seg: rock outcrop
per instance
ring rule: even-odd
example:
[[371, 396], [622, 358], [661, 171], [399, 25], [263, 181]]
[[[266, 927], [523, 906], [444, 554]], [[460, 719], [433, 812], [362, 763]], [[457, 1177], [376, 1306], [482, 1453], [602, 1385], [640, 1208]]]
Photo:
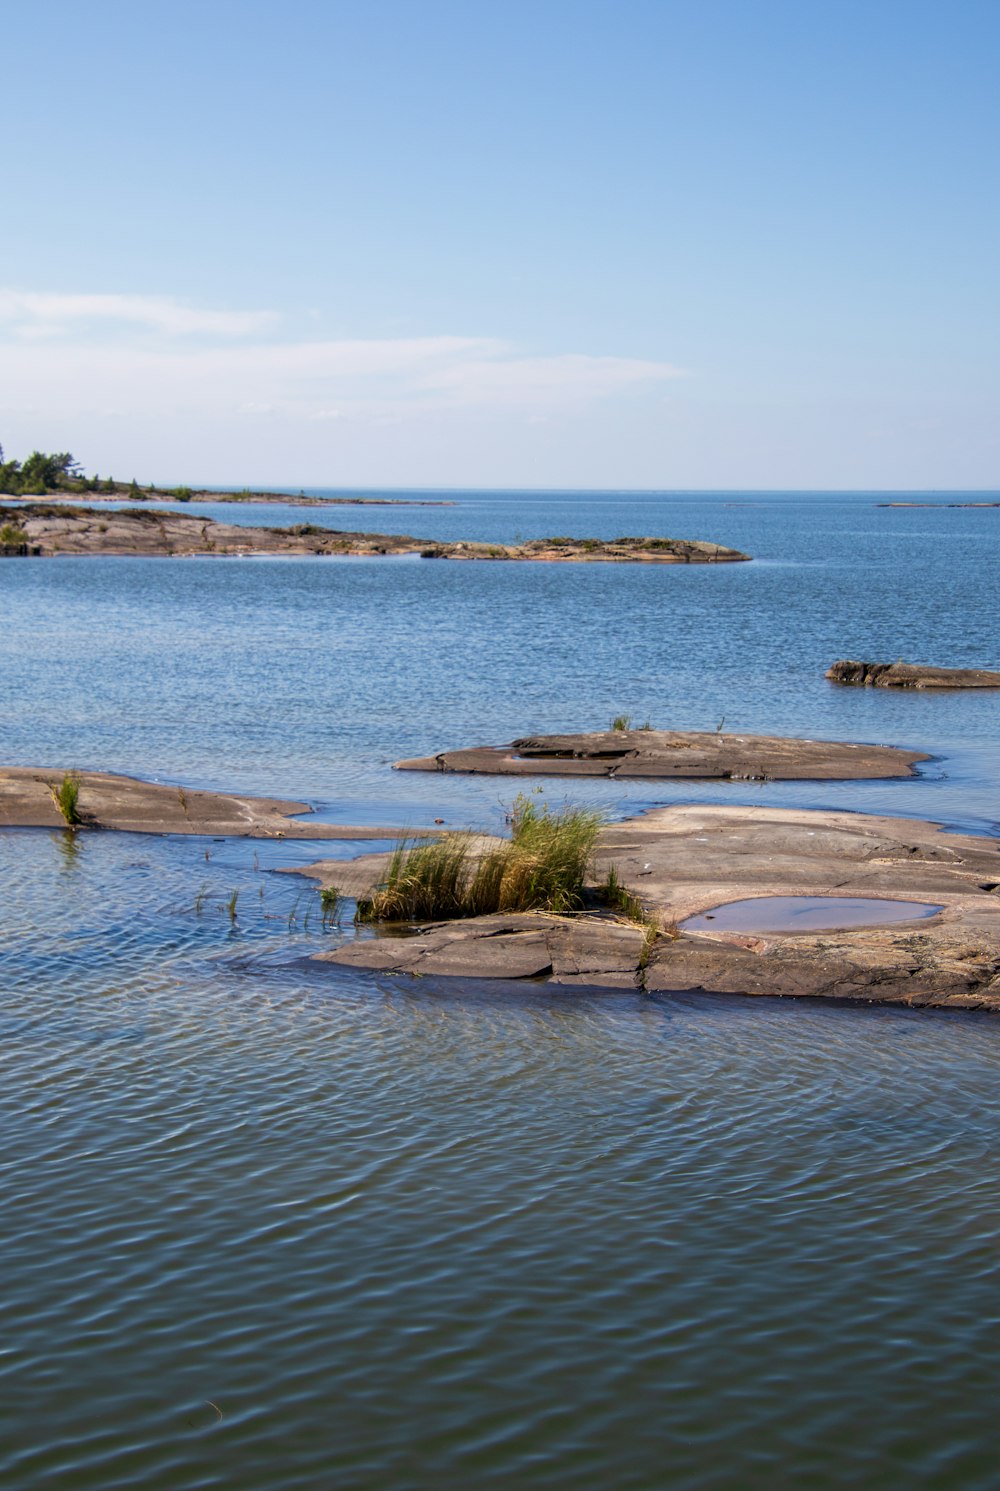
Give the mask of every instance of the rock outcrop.
[[506, 746], [479, 746], [396, 762], [395, 769], [530, 776], [549, 775], [741, 780], [815, 780], [880, 778], [912, 775], [914, 764], [927, 759], [925, 754], [886, 746], [747, 735], [649, 730], [523, 737]]
[[948, 668], [909, 664], [899, 661], [893, 663], [847, 660], [838, 660], [824, 674], [830, 681], [844, 685], [907, 689], [941, 689], [1000, 688], [1000, 672], [981, 669]]
[[317, 955], [317, 960], [386, 972], [485, 979], [544, 979], [552, 983], [610, 988], [637, 988], [644, 940], [641, 929], [601, 917], [560, 918], [531, 913], [498, 914], [465, 920], [415, 926], [408, 935], [382, 936], [349, 942], [333, 952]]
[[747, 561], [751, 556], [712, 542], [663, 538], [621, 538], [612, 541], [566, 538], [532, 540], [512, 545], [465, 541], [441, 542], [404, 535], [349, 532], [304, 523], [287, 528], [241, 526], [216, 522], [185, 513], [152, 508], [102, 509], [51, 502], [0, 507], [0, 526], [9, 522], [23, 530], [34, 552], [43, 556], [80, 554], [157, 557], [270, 553], [327, 556], [373, 556], [416, 555], [426, 559], [480, 561], [703, 563]]
[[[79, 784], [78, 807], [81, 827], [144, 833], [223, 835], [230, 837], [285, 837], [297, 839], [347, 839], [386, 840], [398, 835], [394, 828], [328, 824], [297, 816], [312, 812], [306, 803], [198, 790], [106, 773], [22, 767], [0, 768], [0, 827], [66, 828], [66, 820], [58, 807], [55, 795], [67, 775]], [[416, 832], [433, 836], [438, 831], [432, 828]]]
[[[651, 948], [641, 929], [600, 918], [493, 917], [421, 926], [407, 936], [363, 936], [321, 956], [324, 960], [352, 967], [440, 976], [549, 979], [599, 988], [641, 987], [649, 992], [699, 991], [743, 995], [803, 996], [1000, 1011], [1000, 844], [993, 840], [943, 832], [939, 825], [912, 820], [801, 810], [691, 806], [657, 810], [604, 829], [593, 869], [594, 884], [604, 880], [611, 865], [662, 930]], [[777, 933], [679, 932], [678, 925], [691, 915], [735, 900], [774, 895], [869, 897], [922, 902], [943, 909], [918, 921], [844, 931]], [[369, 887], [380, 876], [385, 857], [367, 856], [349, 863], [330, 861], [304, 869], [323, 883]]]

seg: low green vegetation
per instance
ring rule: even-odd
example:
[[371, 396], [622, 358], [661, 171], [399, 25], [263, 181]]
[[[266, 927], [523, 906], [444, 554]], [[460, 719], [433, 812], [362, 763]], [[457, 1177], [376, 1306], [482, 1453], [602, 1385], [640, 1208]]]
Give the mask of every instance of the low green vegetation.
[[152, 483], [142, 486], [134, 477], [130, 483], [119, 482], [112, 477], [86, 476], [80, 464], [71, 453], [34, 451], [22, 462], [15, 459], [5, 460], [3, 450], [0, 446], [0, 494], [18, 497], [43, 497], [51, 493], [62, 493], [84, 496], [89, 493], [126, 496], [133, 501], [144, 501], [157, 493], [184, 502], [191, 500], [193, 492], [184, 485], [173, 489], [158, 488]]
[[51, 491], [61, 488], [78, 488], [84, 479], [74, 456], [67, 452], [49, 453], [35, 451], [22, 463], [16, 460], [4, 460], [3, 451], [0, 447], [0, 493], [17, 496], [42, 496]]
[[648, 718], [641, 724], [634, 723], [632, 715], [626, 714], [615, 715], [610, 724], [610, 731], [625, 732], [633, 730], [644, 732], [652, 731], [654, 727]]
[[644, 967], [654, 944], [663, 931], [659, 918], [648, 910], [641, 900], [621, 882], [616, 867], [612, 865], [605, 881], [599, 888], [599, 893], [606, 906], [628, 921], [641, 928], [644, 935], [642, 952], [640, 958], [640, 967]]
[[13, 545], [21, 545], [27, 543], [29, 536], [25, 530], [13, 524], [7, 523], [0, 527], [0, 546]]
[[471, 833], [446, 834], [428, 844], [402, 840], [392, 854], [384, 881], [371, 896], [358, 900], [357, 919], [362, 922], [435, 920], [534, 910], [562, 913], [580, 910], [584, 903], [584, 880], [602, 818], [598, 812], [574, 807], [556, 811], [521, 793], [511, 809], [511, 839], [481, 852], [481, 840]]
[[51, 788], [53, 799], [68, 828], [74, 829], [81, 825], [82, 819], [79, 809], [80, 782], [76, 774], [68, 773], [63, 776], [60, 786]]

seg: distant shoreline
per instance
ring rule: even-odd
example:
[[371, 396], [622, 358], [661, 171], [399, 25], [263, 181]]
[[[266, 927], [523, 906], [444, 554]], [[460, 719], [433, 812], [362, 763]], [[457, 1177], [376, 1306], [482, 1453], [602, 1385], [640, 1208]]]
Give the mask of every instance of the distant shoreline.
[[353, 496], [324, 497], [313, 495], [272, 492], [150, 487], [133, 488], [119, 483], [113, 491], [85, 491], [58, 489], [35, 495], [0, 493], [0, 499], [13, 502], [45, 501], [88, 506], [99, 503], [160, 501], [215, 503], [277, 504], [295, 506], [453, 507], [459, 504], [450, 499], [397, 498]]
[[406, 535], [346, 531], [305, 523], [284, 527], [249, 526], [221, 523], [195, 514], [139, 505], [110, 511], [76, 504], [36, 502], [0, 508], [0, 553], [5, 559], [80, 555], [150, 557], [271, 554], [368, 557], [410, 554], [427, 560], [587, 562], [706, 564], [747, 561], [751, 556], [713, 542], [659, 537], [625, 537], [612, 540], [567, 537], [527, 540], [513, 545], [472, 541], [438, 541]]

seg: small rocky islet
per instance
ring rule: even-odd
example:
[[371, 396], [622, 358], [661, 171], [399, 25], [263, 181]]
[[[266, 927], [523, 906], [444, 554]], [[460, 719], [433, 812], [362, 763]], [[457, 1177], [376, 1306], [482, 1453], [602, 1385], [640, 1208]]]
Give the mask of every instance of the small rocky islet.
[[487, 745], [442, 751], [433, 755], [396, 762], [394, 769], [520, 776], [555, 776], [752, 781], [779, 780], [838, 780], [911, 776], [915, 765], [929, 758], [923, 753], [888, 746], [715, 732], [669, 731], [645, 728], [574, 734], [521, 737], [504, 746]]
[[967, 689], [1000, 688], [1000, 671], [972, 668], [958, 668], [906, 663], [901, 660], [890, 663], [844, 659], [836, 662], [828, 669], [825, 676], [830, 681], [840, 685], [894, 689]]
[[612, 540], [558, 537], [503, 544], [467, 540], [446, 542], [404, 535], [341, 531], [309, 523], [282, 528], [232, 525], [181, 512], [151, 508], [100, 509], [55, 502], [0, 506], [0, 545], [7, 556], [47, 557], [80, 555], [153, 557], [242, 556], [261, 554], [374, 557], [411, 555], [434, 560], [704, 564], [748, 561], [751, 556], [711, 541], [627, 536]]
[[[601, 828], [587, 881], [594, 895], [590, 910], [568, 917], [534, 912], [412, 924], [405, 935], [347, 940], [318, 960], [375, 971], [470, 978], [537, 979], [575, 986], [818, 997], [1000, 1011], [1000, 845], [988, 839], [945, 833], [938, 824], [849, 813], [752, 807], [683, 806], [656, 810]], [[389, 839], [397, 830], [310, 822], [307, 803], [203, 791], [100, 773], [73, 773], [80, 829], [300, 839]], [[927, 912], [910, 922], [800, 933], [684, 931], [686, 918], [739, 900], [791, 896], [915, 902]], [[8, 768], [0, 771], [0, 826], [66, 827], [58, 793], [68, 774], [56, 769]], [[349, 897], [365, 896], [384, 877], [390, 855], [380, 852], [349, 861], [328, 859], [293, 870]], [[619, 916], [600, 897], [612, 868], [645, 920]], [[430, 826], [407, 837], [435, 836], [442, 830]], [[494, 842], [483, 835], [478, 851], [485, 854]]]
[[[375, 971], [484, 979], [537, 979], [574, 986], [820, 997], [1000, 1011], [1000, 848], [990, 840], [947, 834], [936, 824], [822, 811], [688, 806], [660, 809], [601, 828], [590, 868], [587, 909], [573, 917], [531, 912], [409, 925], [407, 935], [346, 940], [318, 960]], [[751, 556], [715, 543], [654, 537], [538, 539], [510, 545], [335, 530], [307, 523], [284, 528], [238, 526], [153, 507], [84, 507], [61, 492], [54, 500], [0, 505], [0, 553], [6, 556], [105, 555], [176, 557], [209, 555], [418, 556], [425, 559], [645, 563], [740, 563]], [[614, 729], [589, 734], [524, 736], [505, 746], [475, 746], [396, 763], [398, 769], [513, 775], [732, 780], [839, 780], [911, 776], [925, 754], [887, 746], [715, 733]], [[307, 803], [203, 791], [103, 773], [19, 768], [0, 769], [0, 825], [262, 838], [382, 840], [400, 836], [394, 829], [310, 822]], [[864, 899], [875, 909], [907, 902], [915, 919], [809, 932], [711, 930], [712, 910], [737, 902], [783, 898]], [[887, 688], [983, 688], [1000, 686], [1000, 672], [840, 660], [826, 674], [834, 683]], [[366, 896], [385, 874], [389, 856], [376, 852], [351, 861], [323, 861], [295, 870], [346, 896]], [[287, 494], [191, 492], [179, 488], [175, 500], [289, 501]], [[618, 915], [601, 894], [611, 871], [640, 915]], [[132, 484], [127, 493], [102, 491], [97, 502], [151, 496]], [[341, 498], [338, 505], [383, 505], [387, 499]], [[408, 833], [410, 841], [442, 832], [437, 826]], [[706, 913], [696, 930], [685, 930], [687, 918]]]

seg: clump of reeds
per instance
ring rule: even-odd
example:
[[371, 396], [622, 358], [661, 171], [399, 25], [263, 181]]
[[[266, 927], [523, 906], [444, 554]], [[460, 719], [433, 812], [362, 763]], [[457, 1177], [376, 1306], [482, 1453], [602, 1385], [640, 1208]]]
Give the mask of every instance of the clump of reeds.
[[631, 715], [625, 714], [621, 714], [614, 717], [610, 724], [610, 730], [616, 732], [626, 732], [631, 729], [632, 721]]
[[602, 818], [598, 812], [575, 807], [554, 811], [522, 794], [516, 799], [511, 812], [511, 839], [479, 853], [477, 835], [453, 832], [429, 843], [399, 842], [391, 857], [384, 880], [372, 895], [358, 900], [358, 921], [414, 921], [459, 918], [493, 913], [538, 910], [564, 914], [582, 908], [585, 875]]
[[641, 900], [621, 882], [616, 866], [611, 865], [605, 882], [600, 886], [599, 893], [606, 906], [643, 930], [643, 947], [640, 955], [639, 966], [644, 968], [653, 946], [664, 930], [659, 918], [647, 908]]
[[79, 808], [80, 780], [74, 773], [66, 773], [59, 786], [50, 788], [53, 800], [68, 828], [74, 829], [80, 826], [83, 821]]

